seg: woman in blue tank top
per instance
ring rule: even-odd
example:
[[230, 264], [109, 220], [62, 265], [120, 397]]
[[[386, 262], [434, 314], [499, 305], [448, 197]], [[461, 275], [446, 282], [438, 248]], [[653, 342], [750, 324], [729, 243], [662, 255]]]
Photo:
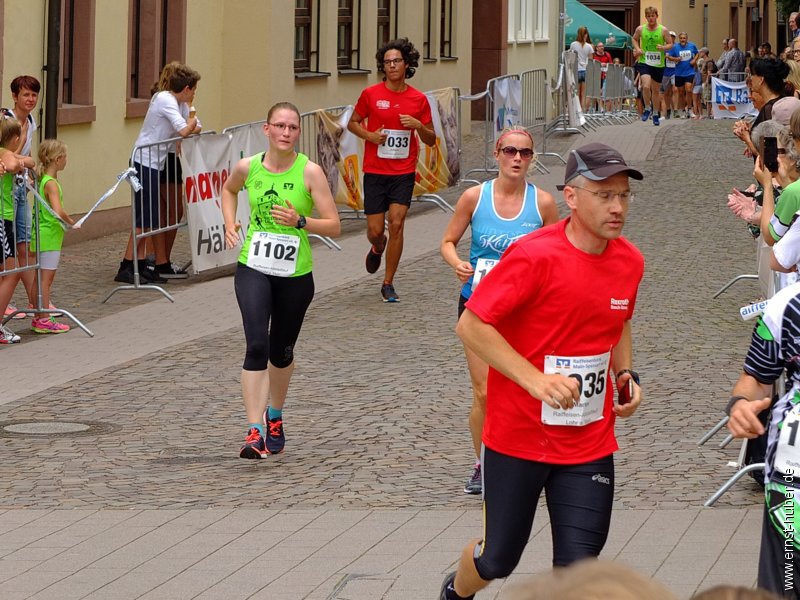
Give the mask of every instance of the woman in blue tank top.
[[[517, 239], [544, 226], [556, 223], [559, 219], [558, 209], [552, 195], [527, 182], [526, 178], [534, 155], [532, 137], [524, 128], [506, 129], [499, 137], [494, 152], [499, 172], [498, 177], [466, 190], [458, 200], [454, 214], [444, 234], [440, 248], [443, 258], [455, 271], [457, 277], [463, 284], [458, 305], [458, 317], [463, 312], [465, 303], [471, 295], [473, 290], [499, 260], [504, 251]], [[476, 455], [476, 462], [464, 491], [469, 494], [480, 494], [482, 490], [480, 460], [481, 441], [485, 410], [488, 365], [469, 349], [464, 347], [473, 390], [473, 402], [469, 418], [469, 424]], [[469, 262], [464, 260], [458, 255], [457, 246], [468, 227], [472, 230]]]

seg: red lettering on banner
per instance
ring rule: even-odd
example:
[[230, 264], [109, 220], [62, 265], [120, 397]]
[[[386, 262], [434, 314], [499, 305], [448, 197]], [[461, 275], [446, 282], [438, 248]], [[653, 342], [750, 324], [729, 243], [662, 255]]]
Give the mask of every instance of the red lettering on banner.
[[220, 196], [222, 187], [229, 176], [226, 168], [219, 171], [200, 173], [185, 179], [185, 186], [187, 203], [195, 203], [211, 199]]

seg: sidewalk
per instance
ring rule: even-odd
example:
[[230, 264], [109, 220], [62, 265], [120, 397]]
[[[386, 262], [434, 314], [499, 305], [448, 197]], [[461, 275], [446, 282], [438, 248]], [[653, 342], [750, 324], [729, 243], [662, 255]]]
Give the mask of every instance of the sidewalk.
[[[438, 244], [449, 216], [437, 209], [415, 210], [406, 228], [405, 249], [397, 283], [402, 302], [392, 307], [379, 302], [380, 279], [362, 271], [366, 243], [361, 232], [340, 239], [341, 253], [315, 246], [315, 298], [297, 348], [297, 370], [287, 406], [287, 452], [255, 464], [235, 458], [242, 427], [238, 378], [244, 344], [230, 276], [168, 286], [174, 305], [153, 292], [121, 293], [100, 307], [113, 273], [87, 293], [57, 284], [77, 316], [98, 315], [86, 321], [95, 338], [78, 331], [0, 349], [5, 373], [0, 408], [0, 597], [5, 598], [255, 598], [335, 600], [435, 598], [443, 576], [453, 568], [463, 544], [480, 535], [480, 500], [460, 493], [471, 462], [465, 415], [469, 390], [462, 352], [453, 333], [457, 284], [438, 256]], [[753, 255], [721, 199], [722, 191], [748, 178], [747, 162], [734, 153], [704, 170], [708, 147], [729, 136], [725, 123], [674, 121], [608, 127], [560, 141], [562, 145], [601, 141], [615, 147], [648, 177], [630, 214], [630, 237], [645, 253], [648, 268], [634, 318], [635, 350], [648, 402], [634, 419], [618, 425], [616, 504], [605, 558], [620, 560], [666, 583], [680, 598], [720, 582], [754, 584], [761, 523], [760, 495], [750, 482], [741, 482], [711, 510], [701, 504], [732, 472], [724, 466], [737, 449], [695, 448], [695, 440], [717, 420], [750, 337], [736, 311], [754, 290], [736, 289], [712, 304], [709, 293], [732, 274], [748, 271]], [[551, 550], [546, 510], [539, 511], [525, 557], [510, 582], [549, 569]], [[30, 422], [55, 426], [54, 421], [89, 425], [87, 432], [19, 436], [4, 428], [10, 423]], [[551, 193], [563, 179], [563, 166], [549, 158], [550, 174], [533, 179]], [[692, 195], [669, 191], [690, 171], [698, 182]], [[496, 598], [507, 582], [496, 582], [477, 598]], [[715, 220], [715, 232], [698, 218], [698, 211]], [[71, 253], [82, 262], [95, 251]]]

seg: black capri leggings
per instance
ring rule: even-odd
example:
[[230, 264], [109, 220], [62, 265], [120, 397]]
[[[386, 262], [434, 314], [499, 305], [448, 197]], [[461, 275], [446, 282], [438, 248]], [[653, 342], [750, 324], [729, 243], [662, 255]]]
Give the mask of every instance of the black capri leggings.
[[314, 296], [314, 281], [311, 273], [295, 277], [279, 277], [264, 274], [239, 262], [235, 275], [234, 284], [237, 301], [241, 312], [246, 342], [246, 353], [243, 365], [244, 370], [259, 371], [267, 368], [268, 362], [279, 368], [285, 368], [293, 362], [293, 349], [300, 332], [306, 311]]
[[580, 559], [599, 556], [608, 536], [614, 489], [613, 454], [588, 463], [572, 465], [558, 465], [536, 462], [513, 457], [484, 448], [482, 464], [483, 473], [485, 526], [483, 543], [476, 547], [475, 565], [481, 578], [487, 580], [508, 577], [517, 565], [529, 538], [539, 497], [544, 488], [550, 518], [553, 543], [553, 566], [566, 566]]

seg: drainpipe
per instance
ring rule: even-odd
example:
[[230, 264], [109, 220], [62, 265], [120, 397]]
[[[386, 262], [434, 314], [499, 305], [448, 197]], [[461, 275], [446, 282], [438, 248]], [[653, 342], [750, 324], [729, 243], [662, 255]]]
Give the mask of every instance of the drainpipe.
[[57, 117], [59, 90], [60, 68], [61, 9], [61, 0], [48, 0], [47, 33], [46, 77], [45, 88], [46, 92], [45, 99], [45, 119], [44, 124], [45, 138], [57, 138]]

